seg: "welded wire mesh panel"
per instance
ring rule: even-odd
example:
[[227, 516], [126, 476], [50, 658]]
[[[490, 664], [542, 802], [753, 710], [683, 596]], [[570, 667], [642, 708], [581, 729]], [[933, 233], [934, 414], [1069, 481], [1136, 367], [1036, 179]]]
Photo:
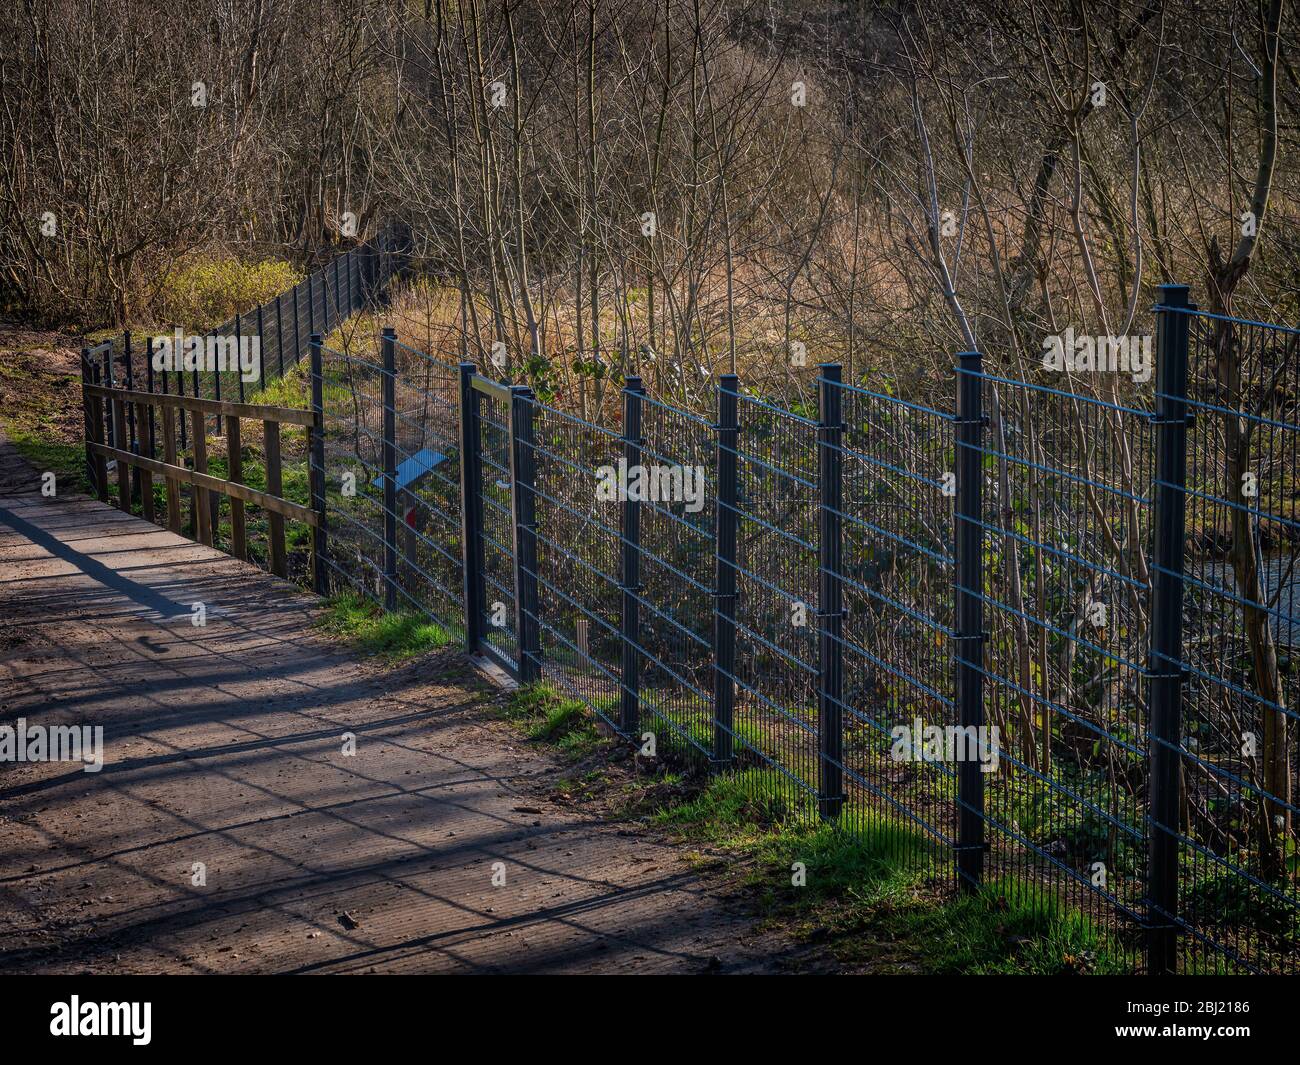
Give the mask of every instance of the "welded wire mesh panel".
[[646, 471], [655, 471], [655, 485], [672, 483], [673, 470], [690, 471], [696, 489], [690, 500], [659, 492], [641, 504], [640, 621], [639, 657], [641, 674], [640, 710], [642, 730], [654, 732], [658, 755], [700, 766], [714, 752], [712, 642], [713, 633], [714, 535], [716, 496], [716, 453], [713, 429], [704, 419], [643, 396], [641, 464]]
[[333, 328], [327, 308], [325, 271], [321, 270], [316, 270], [313, 276], [313, 283], [311, 287], [311, 309], [316, 332], [326, 337], [331, 333]]
[[617, 724], [621, 687], [622, 642], [620, 636], [621, 599], [620, 560], [621, 500], [617, 488], [617, 463], [621, 450], [620, 435], [532, 399], [526, 401], [532, 413], [536, 479], [535, 512], [538, 563], [539, 637], [544, 677], [585, 702], [611, 725]]
[[397, 583], [399, 606], [424, 612], [457, 639], [464, 637], [463, 572], [459, 429], [459, 368], [397, 342], [395, 346], [395, 410], [396, 524], [398, 556]]
[[325, 518], [328, 547], [326, 562], [333, 590], [351, 591], [381, 603], [385, 602], [385, 532], [382, 478], [384, 471], [383, 440], [383, 369], [373, 348], [343, 352], [321, 346], [324, 429]]
[[478, 392], [479, 453], [481, 474], [482, 528], [480, 532], [485, 617], [483, 622], [488, 644], [513, 665], [518, 663], [518, 645], [514, 561], [514, 519], [512, 507], [510, 404], [508, 399]]
[[[260, 335], [260, 353], [262, 377], [266, 383], [272, 382], [281, 375], [282, 369], [279, 359], [279, 349], [280, 333], [276, 318], [276, 301], [272, 299], [260, 307], [261, 330]], [[254, 320], [258, 320], [258, 312], [254, 311]]]
[[985, 719], [998, 732], [998, 767], [985, 778], [986, 819], [990, 828], [987, 880], [1018, 904], [1049, 915], [1072, 944], [1116, 968], [1137, 967], [1140, 957], [1137, 925], [1146, 889], [1146, 692], [1152, 443], [1148, 391], [1139, 399], [1120, 404], [1113, 376], [1098, 385], [1107, 399], [988, 376], [984, 381], [984, 409], [992, 415], [984, 433], [984, 614], [987, 633]]
[[1300, 354], [1300, 331], [1198, 315], [1190, 320], [1188, 407], [1196, 419], [1188, 434], [1183, 660], [1187, 673], [1182, 721], [1179, 904], [1185, 970], [1295, 972], [1300, 968], [1300, 860], [1297, 850], [1297, 797], [1300, 793], [1297, 706], [1300, 701]]
[[283, 312], [287, 323], [286, 363], [296, 366], [308, 356], [307, 346], [310, 336], [306, 312], [306, 281], [299, 283], [283, 297]]
[[[946, 757], [931, 758], [924, 744], [927, 728], [946, 729], [956, 722], [950, 636], [953, 626], [952, 499], [943, 493], [944, 474], [955, 467], [951, 415], [849, 384], [837, 387], [842, 414], [843, 552], [842, 573], [846, 614], [843, 626], [843, 762], [848, 802], [846, 820], [874, 846], [897, 860], [927, 866], [949, 853], [935, 843], [951, 844], [955, 838], [956, 765]], [[897, 744], [902, 728], [909, 743]]]
[[778, 770], [776, 786], [801, 800], [818, 791], [818, 662], [817, 455], [815, 422], [742, 393], [739, 403], [736, 646], [734, 746], [738, 764], [761, 764]]

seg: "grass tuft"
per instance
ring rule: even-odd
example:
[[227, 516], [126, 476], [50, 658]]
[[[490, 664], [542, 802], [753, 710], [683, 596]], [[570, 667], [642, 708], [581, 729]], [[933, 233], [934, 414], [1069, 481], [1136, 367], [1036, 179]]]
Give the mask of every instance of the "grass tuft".
[[504, 712], [506, 717], [520, 726], [530, 739], [555, 745], [571, 761], [582, 760], [595, 751], [602, 741], [595, 727], [589, 708], [581, 701], [564, 697], [548, 684], [535, 684], [514, 692], [506, 702]]
[[327, 603], [327, 611], [318, 623], [324, 631], [347, 640], [360, 650], [380, 656], [391, 662], [401, 661], [449, 645], [453, 640], [443, 627], [418, 614], [408, 611], [386, 612], [369, 600], [356, 594], [346, 593], [331, 598]]

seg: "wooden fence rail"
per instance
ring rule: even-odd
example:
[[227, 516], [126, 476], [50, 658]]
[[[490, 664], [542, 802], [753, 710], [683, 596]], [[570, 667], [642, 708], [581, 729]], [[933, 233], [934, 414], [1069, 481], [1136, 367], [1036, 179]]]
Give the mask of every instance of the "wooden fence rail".
[[[314, 436], [322, 431], [319, 416], [310, 410], [155, 393], [99, 383], [95, 360], [83, 357], [83, 396], [88, 474], [100, 501], [109, 502], [109, 460], [115, 461], [120, 508], [130, 513], [134, 494], [138, 494], [145, 520], [155, 521], [154, 476], [165, 479], [168, 529], [182, 533], [181, 485], [190, 485], [192, 527], [197, 541], [211, 547], [222, 494], [230, 500], [232, 554], [248, 559], [245, 504], [253, 504], [268, 513], [269, 569], [276, 576], [287, 577], [285, 518], [300, 521], [315, 529], [323, 529], [323, 516], [319, 511], [284, 498], [280, 430], [282, 424], [304, 426], [307, 436], [306, 455], [311, 456]], [[242, 483], [242, 420], [262, 421], [266, 471], [265, 492]], [[206, 418], [218, 416], [227, 441], [228, 475], [224, 478], [208, 473]], [[182, 463], [177, 446], [178, 424], [190, 418], [192, 467]], [[324, 564], [318, 556], [313, 536], [312, 570]], [[137, 433], [128, 432], [128, 420], [133, 420]], [[160, 429], [162, 458], [157, 457]], [[131, 470], [137, 471], [133, 493]]]

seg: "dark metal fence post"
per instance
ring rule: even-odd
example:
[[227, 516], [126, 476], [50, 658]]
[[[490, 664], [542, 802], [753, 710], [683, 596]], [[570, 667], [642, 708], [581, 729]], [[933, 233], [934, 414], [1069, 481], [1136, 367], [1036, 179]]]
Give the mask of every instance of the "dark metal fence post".
[[[955, 666], [958, 724], [968, 735], [981, 736], [984, 723], [984, 659], [982, 534], [983, 480], [982, 441], [984, 424], [982, 354], [974, 350], [958, 354], [958, 415], [956, 421], [955, 579]], [[962, 891], [975, 892], [982, 882], [986, 849], [983, 763], [967, 741], [964, 759], [958, 764], [958, 834], [956, 860], [958, 886]]]
[[299, 304], [299, 297], [301, 282], [299, 285], [295, 285], [293, 291], [293, 316], [294, 336], [293, 361], [295, 368], [299, 364], [301, 357], [301, 345], [300, 332], [301, 316]]
[[719, 378], [716, 457], [717, 467], [717, 497], [715, 509], [715, 572], [713, 654], [714, 745], [712, 767], [716, 770], [730, 766], [734, 759], [735, 641], [737, 510], [738, 490], [738, 376], [726, 373]]
[[462, 555], [465, 610], [465, 647], [471, 654], [477, 651], [479, 638], [483, 631], [484, 613], [482, 518], [481, 480], [479, 450], [479, 395], [471, 384], [477, 370], [473, 362], [461, 362], [459, 366], [460, 376], [460, 446], [462, 525]]
[[276, 315], [278, 367], [278, 377], [284, 377], [284, 344], [282, 302], [282, 294], [278, 294], [276, 298]]
[[520, 684], [528, 684], [540, 679], [540, 638], [535, 510], [536, 498], [536, 463], [534, 443], [534, 394], [526, 385], [511, 386], [511, 472], [514, 528], [516, 611], [516, 629], [519, 649], [518, 660]]
[[382, 334], [383, 378], [384, 555], [385, 603], [389, 611], [397, 608], [397, 571], [398, 551], [396, 539], [397, 533], [396, 448], [395, 331], [394, 327], [385, 327]]
[[[125, 401], [124, 406], [127, 441], [119, 446], [135, 454], [139, 454], [138, 437], [139, 431], [136, 424], [135, 404]], [[124, 330], [123, 337], [124, 384], [126, 389], [133, 390], [135, 386], [133, 360], [133, 350], [130, 330]], [[131, 502], [139, 502], [141, 498], [140, 475], [139, 468], [132, 466], [129, 472]]]
[[234, 346], [236, 367], [237, 389], [238, 399], [241, 404], [245, 401], [245, 384], [243, 374], [239, 367], [239, 359], [238, 355], [243, 345], [243, 333], [242, 314], [237, 313], [234, 318]]
[[266, 386], [265, 363], [264, 324], [264, 305], [258, 305], [256, 316], [258, 355], [259, 388], [264, 391]]
[[1190, 308], [1187, 285], [1165, 284], [1160, 286], [1160, 308], [1157, 313], [1156, 466], [1153, 521], [1154, 556], [1148, 676], [1150, 775], [1149, 798], [1149, 854], [1147, 896], [1147, 968], [1152, 975], [1176, 972], [1181, 738], [1181, 719], [1183, 692], [1182, 625], [1186, 484], [1188, 347], [1189, 319], [1182, 309]]
[[[154, 346], [154, 338], [146, 336], [145, 361], [146, 392], [155, 393]], [[149, 457], [153, 457], [152, 450], [152, 444], [157, 439], [156, 424], [157, 420], [154, 407], [151, 403], [147, 408], [148, 431], [151, 448]], [[165, 369], [163, 373], [164, 387], [165, 392]]]
[[[626, 493], [622, 508], [622, 527], [621, 575], [622, 593], [621, 628], [622, 647], [621, 692], [619, 723], [623, 733], [635, 738], [639, 728], [640, 690], [640, 597], [642, 590], [640, 579], [640, 533], [641, 501]], [[640, 376], [629, 376], [625, 379], [624, 398], [624, 458], [627, 470], [641, 465], [643, 403], [644, 388]]]
[[818, 720], [819, 744], [819, 813], [824, 820], [837, 818], [844, 803], [843, 768], [843, 646], [842, 525], [842, 401], [841, 390], [842, 372], [840, 364], [823, 364], [818, 382], [819, 398], [818, 457], [819, 513], [819, 647]]
[[90, 359], [90, 349], [84, 346], [81, 350], [81, 372], [85, 451], [85, 475], [88, 486], [92, 494], [102, 495], [99, 489], [99, 479], [96, 474], [95, 454], [91, 451], [90, 443], [101, 443], [95, 431], [94, 413], [96, 398], [87, 390], [87, 386], [94, 384], [94, 374]]
[[313, 531], [313, 589], [320, 596], [328, 595], [328, 579], [326, 569], [327, 541], [325, 519], [326, 504], [325, 481], [325, 454], [324, 441], [325, 429], [323, 403], [323, 363], [321, 347], [322, 339], [318, 333], [311, 333], [310, 340], [311, 403], [316, 423], [311, 431], [310, 480], [312, 507], [317, 516], [317, 524]]
[[313, 278], [313, 274], [309, 273], [306, 278], [307, 290], [307, 310], [308, 314], [307, 318], [309, 334], [315, 334], [317, 330], [315, 315], [315, 299]]
[[[219, 401], [221, 400], [221, 373], [214, 360], [213, 364], [212, 375], [214, 398]], [[213, 354], [215, 361], [217, 330], [212, 330], [209, 334], [208, 348]], [[223, 434], [223, 425], [222, 416], [218, 413], [215, 417], [215, 430], [218, 435]], [[210, 496], [215, 499], [219, 499], [219, 493], [213, 492]], [[196, 369], [196, 375], [200, 372]]]
[[[156, 421], [153, 404], [141, 404], [137, 424], [138, 445], [137, 453], [149, 459], [155, 459]], [[138, 476], [140, 491], [140, 500], [146, 520], [153, 522], [155, 517], [152, 473], [146, 470], [140, 470]], [[153, 369], [154, 339], [146, 334], [144, 347], [145, 391], [154, 393], [154, 373]]]

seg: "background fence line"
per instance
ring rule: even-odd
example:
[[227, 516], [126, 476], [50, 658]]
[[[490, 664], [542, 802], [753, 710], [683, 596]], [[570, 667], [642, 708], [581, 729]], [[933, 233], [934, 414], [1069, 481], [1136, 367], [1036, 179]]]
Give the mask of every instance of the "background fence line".
[[[402, 223], [392, 223], [370, 240], [346, 251], [308, 273], [304, 280], [252, 310], [238, 314], [203, 335], [220, 338], [258, 337], [261, 353], [257, 391], [295, 367], [308, 355], [310, 334], [317, 332], [327, 335], [353, 315], [376, 304], [395, 276], [408, 267], [411, 232]], [[90, 383], [202, 398], [244, 401], [249, 384], [240, 372], [209, 369], [154, 371], [152, 338], [138, 338], [127, 329], [119, 336], [82, 349]], [[126, 449], [140, 455], [144, 435], [136, 424], [136, 411], [126, 406]], [[141, 501], [138, 471], [132, 471], [134, 501]], [[110, 443], [118, 448], [113, 418], [108, 423]], [[182, 421], [181, 447], [188, 447], [188, 431]], [[149, 438], [156, 435], [152, 409]], [[219, 433], [222, 423], [219, 415], [213, 417]]]

